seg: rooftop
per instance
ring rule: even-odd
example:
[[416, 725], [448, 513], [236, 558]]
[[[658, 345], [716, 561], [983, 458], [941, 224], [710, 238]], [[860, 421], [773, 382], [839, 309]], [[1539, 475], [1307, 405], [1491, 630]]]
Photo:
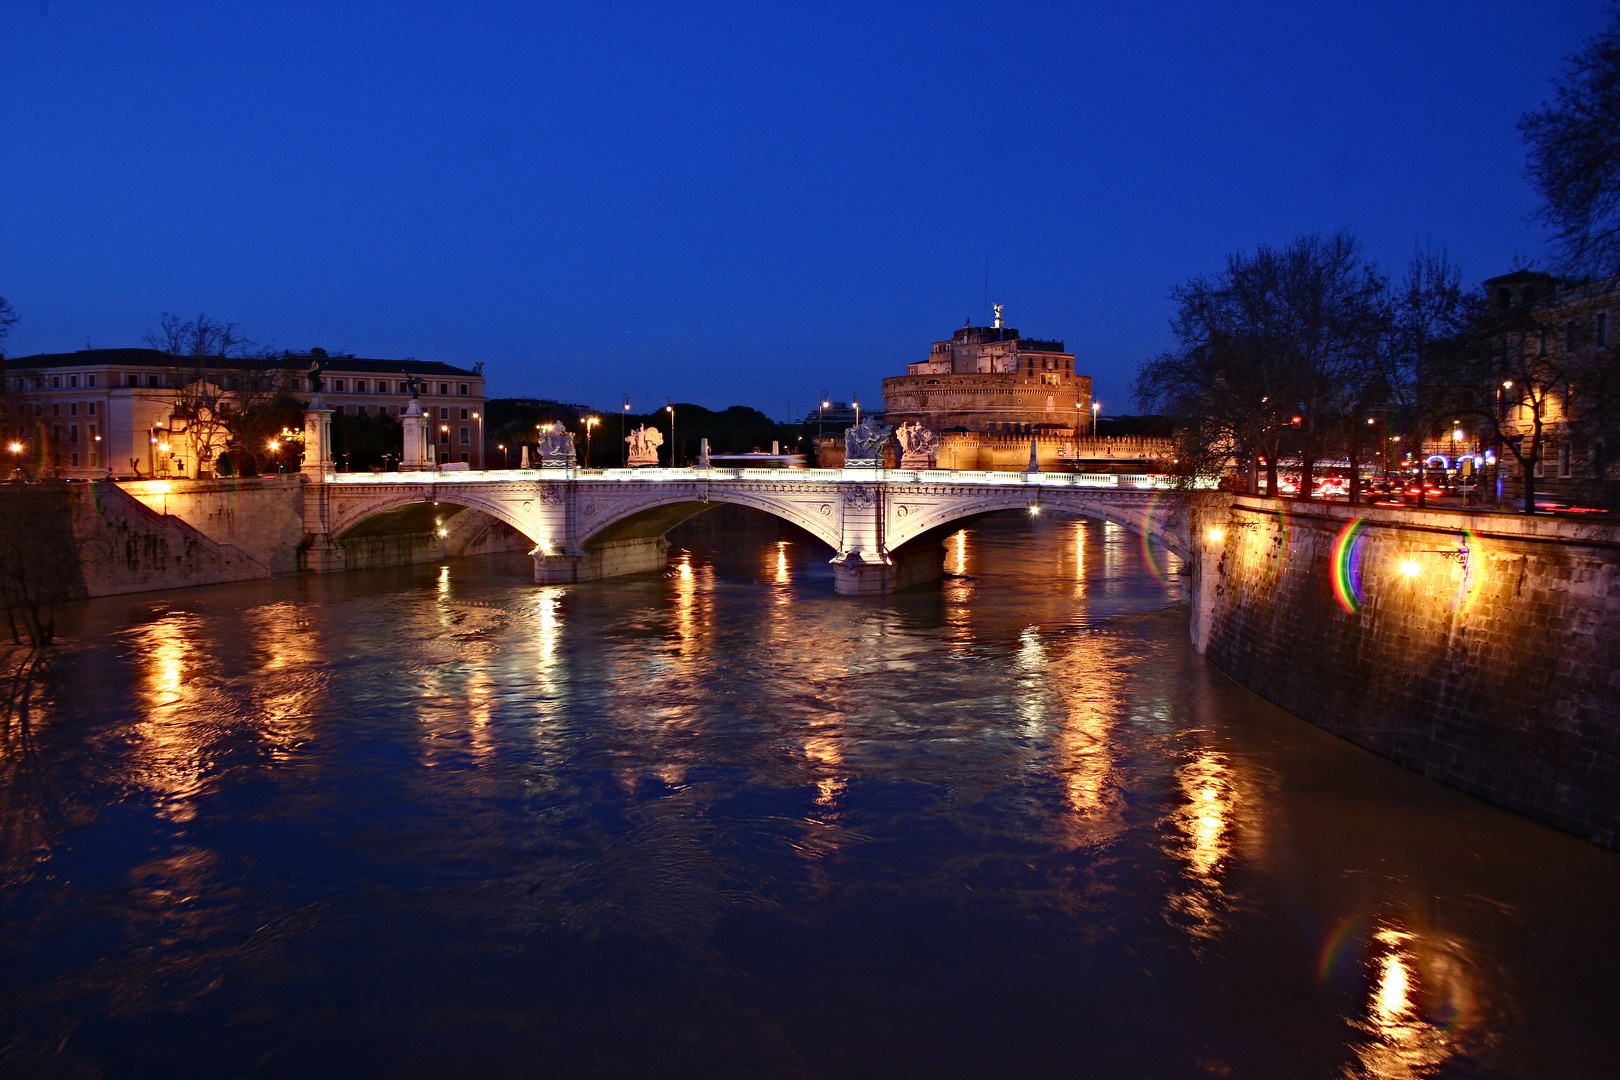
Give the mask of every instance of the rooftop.
[[[200, 363], [209, 367], [275, 368], [304, 371], [315, 357], [298, 354], [279, 356], [268, 359], [200, 358], [176, 356], [153, 349], [139, 348], [113, 349], [92, 349], [6, 358], [3, 366], [10, 370], [26, 369], [30, 370], [87, 367], [157, 368], [191, 367]], [[391, 360], [336, 356], [328, 356], [326, 374], [340, 374], [352, 372], [465, 377], [478, 377], [480, 372], [439, 362], [413, 360]]]

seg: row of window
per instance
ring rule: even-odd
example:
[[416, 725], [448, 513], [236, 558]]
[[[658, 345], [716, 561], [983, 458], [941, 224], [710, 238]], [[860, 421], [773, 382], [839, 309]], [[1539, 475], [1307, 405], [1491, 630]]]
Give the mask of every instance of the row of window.
[[[406, 396], [410, 392], [405, 380], [365, 379], [326, 378], [327, 390], [334, 393], [395, 393]], [[455, 383], [455, 396], [471, 396], [469, 383]], [[440, 381], [437, 385], [437, 396], [451, 396], [451, 383]], [[425, 392], [432, 394], [434, 384], [428, 382], [424, 387]], [[394, 387], [391, 392], [390, 385]]]
[[[97, 402], [66, 402], [67, 416], [79, 416], [82, 405], [86, 416], [97, 416]], [[14, 406], [0, 405], [0, 415], [10, 414], [13, 410], [19, 416], [27, 415], [29, 408], [28, 403], [19, 402]], [[51, 416], [63, 416], [64, 403], [52, 402], [48, 404]], [[47, 403], [32, 403], [32, 416], [39, 417], [44, 416]]]
[[[335, 404], [331, 407], [335, 413], [365, 417], [370, 415], [373, 409], [378, 416], [396, 415], [404, 416], [407, 406], [402, 405], [396, 406], [380, 403], [371, 404]], [[459, 412], [459, 419], [465, 421], [473, 418], [470, 408], [453, 409], [449, 407], [439, 407], [437, 411], [439, 420], [451, 420], [453, 412]], [[425, 416], [432, 417], [432, 408], [423, 411]]]
[[[69, 425], [51, 424], [49, 431], [50, 441], [56, 443], [66, 442], [76, 446], [80, 441], [80, 424], [74, 423]], [[33, 427], [22, 425], [0, 425], [0, 442], [10, 443], [15, 440], [31, 440], [36, 433]], [[85, 425], [85, 438], [87, 442], [95, 442], [98, 436], [97, 425], [92, 423]]]

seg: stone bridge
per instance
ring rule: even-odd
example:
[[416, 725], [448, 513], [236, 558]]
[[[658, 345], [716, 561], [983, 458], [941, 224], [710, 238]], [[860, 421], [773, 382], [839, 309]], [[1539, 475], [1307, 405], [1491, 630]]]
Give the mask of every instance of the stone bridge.
[[926, 471], [882, 469], [638, 469], [588, 470], [561, 468], [476, 472], [324, 473], [313, 475], [305, 493], [306, 567], [319, 571], [344, 567], [343, 539], [376, 524], [381, 515], [404, 515], [438, 503], [467, 508], [501, 521], [532, 541], [536, 583], [567, 583], [660, 569], [666, 564], [667, 531], [719, 502], [751, 507], [796, 525], [833, 548], [837, 592], [852, 595], [890, 592], [941, 575], [944, 537], [983, 515], [1011, 509], [1079, 515], [1111, 521], [1148, 536], [1184, 559], [1192, 557], [1189, 509], [1163, 478], [1141, 475]]

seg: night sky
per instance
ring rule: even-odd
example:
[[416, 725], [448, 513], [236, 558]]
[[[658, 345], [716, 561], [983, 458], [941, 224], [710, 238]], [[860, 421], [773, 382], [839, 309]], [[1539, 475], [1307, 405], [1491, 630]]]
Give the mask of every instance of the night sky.
[[485, 364], [492, 395], [546, 396], [613, 410], [625, 393], [639, 409], [674, 400], [804, 414], [821, 393], [878, 403], [881, 381], [985, 309], [985, 284], [1025, 335], [1066, 339], [1108, 413], [1123, 412], [1136, 363], [1167, 345], [1168, 290], [1192, 274], [1218, 269], [1229, 251], [1348, 226], [1393, 270], [1419, 241], [1447, 246], [1473, 281], [1545, 256], [1514, 120], [1546, 98], [1565, 58], [1605, 21], [1601, 2], [1554, 3], [794, 5], [173, 4], [0, 1], [0, 291], [20, 313], [7, 354], [134, 345], [164, 311], [234, 320], [263, 345]]

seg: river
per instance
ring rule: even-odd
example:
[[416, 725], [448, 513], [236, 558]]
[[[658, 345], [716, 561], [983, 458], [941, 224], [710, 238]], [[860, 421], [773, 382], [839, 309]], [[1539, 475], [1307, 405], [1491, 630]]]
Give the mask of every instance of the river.
[[78, 1077], [1260, 1077], [1612, 1077], [1620, 1057], [1620, 857], [1404, 771], [1285, 714], [1227, 679], [1190, 649], [1175, 562], [1113, 524], [999, 515], [949, 539], [946, 581], [878, 600], [836, 597], [826, 550], [804, 539], [740, 532], [672, 551], [670, 572], [571, 587], [534, 587], [523, 555], [86, 601], [63, 614], [64, 642], [0, 733], [0, 1075]]

